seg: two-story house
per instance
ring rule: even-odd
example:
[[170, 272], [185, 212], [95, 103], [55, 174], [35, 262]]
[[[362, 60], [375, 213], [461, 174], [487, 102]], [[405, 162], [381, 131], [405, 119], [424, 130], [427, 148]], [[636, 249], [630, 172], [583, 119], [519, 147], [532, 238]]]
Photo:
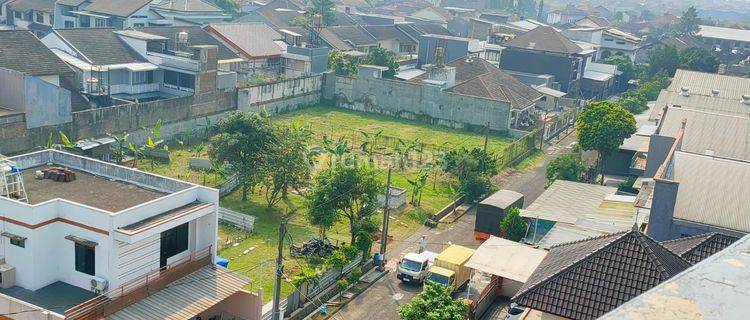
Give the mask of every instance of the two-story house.
[[641, 43], [641, 38], [615, 28], [603, 27], [574, 26], [562, 32], [569, 38], [573, 40], [582, 41], [593, 44], [597, 52], [593, 57], [594, 61], [602, 61], [613, 55], [618, 55], [628, 57], [631, 61], [635, 61], [636, 55]]
[[[234, 296], [242, 299], [234, 303], [259, 303], [257, 296], [240, 289], [250, 280], [215, 265], [219, 197], [218, 190], [142, 172], [137, 170], [54, 150], [46, 150], [8, 158], [0, 158], [0, 172], [5, 178], [0, 184], [0, 217], [2, 221], [0, 247], [2, 287], [0, 291], [0, 310], [3, 314], [24, 309], [24, 319], [85, 319], [98, 318], [133, 319], [134, 309], [146, 310], [142, 302], [148, 300], [150, 305], [161, 297], [174, 295], [177, 287], [188, 288], [178, 284], [166, 285], [178, 279], [184, 281], [202, 279], [202, 286], [190, 286], [189, 293], [180, 290], [180, 301], [172, 300], [148, 312], [150, 318], [180, 317], [184, 319], [199, 317], [209, 318], [222, 312], [222, 302]], [[235, 314], [239, 317], [253, 319], [253, 315]]]
[[0, 5], [0, 9], [4, 16], [6, 25], [14, 29], [18, 29], [29, 30], [39, 37], [46, 35], [52, 29], [54, 16], [54, 0], [12, 0]]
[[133, 30], [118, 31], [110, 28], [55, 29], [51, 34], [42, 39], [43, 43], [62, 59], [76, 70], [81, 83], [81, 91], [105, 106], [112, 98], [140, 102], [234, 87], [236, 86], [236, 73], [228, 71], [218, 72], [218, 45], [189, 45], [189, 32], [181, 32], [169, 37]]
[[55, 27], [76, 28], [95, 28], [112, 27], [117, 29], [121, 29], [137, 27], [144, 27], [151, 24], [168, 23], [161, 20], [157, 14], [150, 10], [150, 6], [151, 0], [130, 0], [126, 1], [110, 0], [60, 0], [54, 10], [58, 23]]
[[586, 50], [569, 39], [552, 27], [541, 26], [522, 34], [507, 42], [500, 58], [500, 69], [535, 74], [546, 74], [554, 76], [554, 81], [559, 83], [560, 90], [567, 93], [569, 97], [575, 98], [581, 95], [580, 88], [581, 80], [586, 69], [586, 62], [596, 52], [592, 50]]

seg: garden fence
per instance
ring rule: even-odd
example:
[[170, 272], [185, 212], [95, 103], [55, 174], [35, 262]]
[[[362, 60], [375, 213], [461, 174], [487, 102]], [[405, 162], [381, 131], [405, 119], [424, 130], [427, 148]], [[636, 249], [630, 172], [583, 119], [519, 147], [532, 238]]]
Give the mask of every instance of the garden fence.
[[237, 174], [233, 174], [232, 176], [228, 177], [226, 181], [218, 186], [220, 198], [227, 195], [230, 194], [233, 190], [239, 186], [240, 182], [239, 175]]
[[255, 216], [245, 214], [224, 208], [220, 207], [218, 211], [219, 216], [219, 220], [232, 225], [238, 228], [248, 232], [252, 231], [254, 226]]

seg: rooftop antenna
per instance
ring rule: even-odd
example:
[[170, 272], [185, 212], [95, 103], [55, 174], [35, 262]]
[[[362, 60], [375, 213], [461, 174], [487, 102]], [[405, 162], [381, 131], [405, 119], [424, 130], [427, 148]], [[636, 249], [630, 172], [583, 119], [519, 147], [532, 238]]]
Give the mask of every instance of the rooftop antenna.
[[15, 162], [0, 154], [0, 173], [2, 177], [0, 188], [0, 196], [18, 200], [19, 201], [28, 203], [28, 197], [26, 192], [22, 174], [20, 168], [18, 168]]

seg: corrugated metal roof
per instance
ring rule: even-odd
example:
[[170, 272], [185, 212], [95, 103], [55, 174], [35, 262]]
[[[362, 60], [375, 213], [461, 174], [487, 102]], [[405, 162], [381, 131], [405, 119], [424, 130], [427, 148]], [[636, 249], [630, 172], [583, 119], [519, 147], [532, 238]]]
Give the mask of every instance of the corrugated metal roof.
[[158, 292], [127, 307], [108, 317], [108, 319], [118, 320], [147, 319], [171, 319], [178, 320], [190, 319], [227, 298], [249, 284], [250, 280], [238, 274], [218, 266], [209, 265], [169, 285]]
[[490, 205], [505, 209], [506, 209], [520, 199], [523, 199], [524, 195], [515, 191], [503, 189], [496, 192], [490, 196], [481, 201], [480, 204], [486, 205]]
[[731, 98], [724, 96], [720, 92], [718, 97], [710, 95], [703, 95], [691, 93], [686, 97], [677, 92], [662, 90], [656, 101], [649, 117], [650, 120], [657, 120], [661, 118], [665, 106], [669, 107], [674, 106], [679, 106], [683, 108], [707, 111], [724, 114], [742, 116], [750, 116], [750, 106], [746, 105], [741, 102], [741, 96], [737, 96]]
[[597, 215], [597, 209], [604, 199], [606, 195], [616, 193], [617, 188], [562, 180], [556, 180], [549, 188], [526, 209], [522, 211], [522, 217], [537, 218], [550, 221], [563, 222], [573, 224], [581, 218], [590, 215]]
[[688, 88], [691, 95], [696, 94], [704, 95], [708, 96], [712, 95], [712, 90], [719, 90], [718, 96], [729, 99], [735, 99], [739, 101], [742, 95], [750, 94], [750, 78], [746, 78], [693, 71], [683, 70], [677, 70], [668, 90], [674, 92], [679, 92], [682, 87]]
[[732, 40], [735, 41], [750, 42], [750, 30], [746, 30], [733, 28], [720, 27], [714, 26], [701, 25], [697, 34], [702, 37], [718, 39]]
[[736, 161], [677, 151], [673, 156], [673, 164], [674, 180], [679, 183], [674, 211], [674, 218], [692, 222], [746, 232], [750, 232], [750, 207], [746, 204], [750, 196], [750, 162]]
[[680, 150], [700, 154], [714, 155], [719, 157], [743, 160], [750, 160], [750, 118], [743, 116], [732, 116], [700, 111], [673, 107], [668, 109], [661, 122], [660, 135], [674, 137], [681, 128], [683, 120], [687, 120]]

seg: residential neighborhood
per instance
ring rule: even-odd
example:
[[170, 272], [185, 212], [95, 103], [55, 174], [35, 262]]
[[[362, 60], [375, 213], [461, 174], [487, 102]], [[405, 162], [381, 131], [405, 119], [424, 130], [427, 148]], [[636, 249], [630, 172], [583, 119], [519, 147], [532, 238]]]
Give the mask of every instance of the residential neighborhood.
[[750, 309], [750, 147], [750, 8], [741, 0], [646, 1], [486, 0], [0, 0], [0, 319], [29, 320], [326, 320], [745, 319]]

